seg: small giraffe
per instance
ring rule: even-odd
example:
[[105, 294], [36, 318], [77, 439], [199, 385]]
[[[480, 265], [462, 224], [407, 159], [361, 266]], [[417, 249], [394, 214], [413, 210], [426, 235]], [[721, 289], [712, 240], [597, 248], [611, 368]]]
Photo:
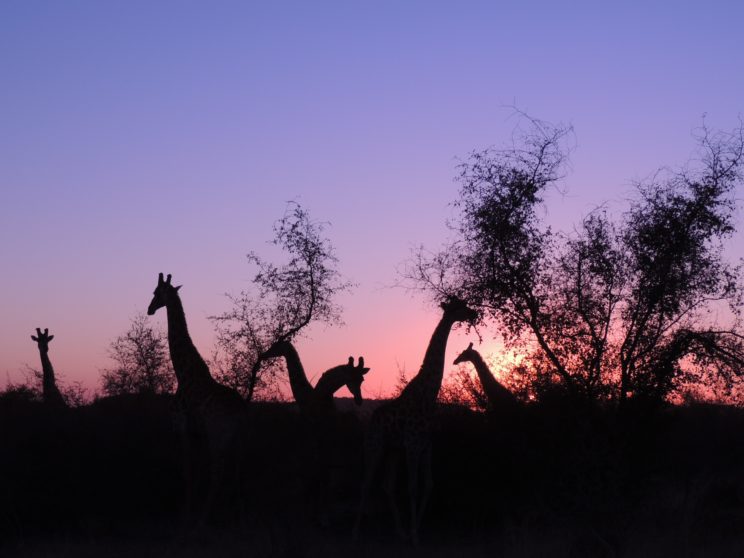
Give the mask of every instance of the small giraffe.
[[199, 460], [198, 450], [207, 450], [209, 477], [206, 496], [198, 520], [199, 527], [205, 522], [225, 474], [228, 463], [231, 459], [239, 459], [240, 440], [245, 423], [246, 410], [244, 401], [237, 392], [217, 382], [211, 375], [208, 367], [191, 340], [187, 327], [183, 306], [178, 292], [181, 286], [175, 287], [171, 285], [171, 274], [165, 280], [160, 272], [152, 301], [147, 310], [148, 315], [154, 315], [159, 308], [165, 307], [167, 312], [169, 350], [177, 381], [176, 402], [178, 425], [181, 431], [184, 453], [184, 466], [186, 481], [186, 503], [185, 518], [187, 523], [191, 518], [194, 483], [194, 464]]
[[308, 476], [309, 498], [317, 520], [324, 527], [328, 527], [330, 504], [339, 485], [334, 482], [343, 471], [339, 471], [338, 462], [339, 443], [334, 398], [335, 392], [345, 385], [352, 394], [357, 405], [361, 405], [363, 400], [361, 390], [365, 375], [370, 369], [364, 366], [364, 358], [360, 356], [358, 365], [354, 367], [354, 359], [350, 356], [347, 363], [327, 370], [321, 377], [314, 388], [308, 380], [298, 354], [292, 343], [286, 340], [280, 340], [275, 343], [262, 355], [261, 359], [285, 357], [292, 392], [304, 419], [302, 425], [304, 430], [303, 434], [304, 450], [310, 458], [304, 469]]
[[474, 366], [488, 401], [489, 410], [510, 410], [519, 407], [518, 400], [511, 391], [498, 382], [489, 369], [479, 352], [473, 348], [473, 342], [452, 362], [456, 365], [465, 362], [471, 362]]
[[361, 386], [364, 380], [364, 375], [371, 369], [365, 367], [363, 357], [359, 357], [359, 364], [355, 367], [353, 357], [349, 357], [348, 363], [334, 367], [324, 372], [314, 388], [311, 384], [306, 375], [298, 354], [291, 342], [284, 340], [275, 342], [261, 357], [262, 360], [272, 358], [283, 357], [286, 362], [292, 393], [302, 412], [308, 414], [326, 414], [332, 412], [334, 408], [333, 396], [340, 387], [346, 386], [352, 394], [357, 405], [361, 405], [362, 401]]
[[[437, 398], [443, 378], [445, 352], [449, 333], [456, 322], [474, 322], [477, 318], [477, 312], [467, 306], [465, 302], [455, 297], [451, 297], [441, 304], [443, 315], [432, 336], [419, 372], [408, 384], [397, 398], [382, 405], [373, 412], [365, 439], [365, 472], [360, 503], [353, 531], [354, 538], [358, 537], [361, 520], [376, 470], [388, 453], [389, 465], [385, 488], [397, 530], [401, 536], [405, 536], [395, 497], [395, 463], [402, 453], [404, 457], [408, 483], [408, 498], [410, 514], [410, 535], [414, 544], [418, 544], [418, 530], [432, 488], [431, 463], [431, 433]], [[423, 490], [419, 497], [419, 472], [423, 475]]]
[[56, 384], [55, 373], [48, 355], [49, 348], [49, 344], [55, 335], [49, 335], [48, 329], [44, 329], [43, 334], [40, 328], [36, 328], [37, 336], [31, 335], [32, 340], [37, 343], [40, 355], [43, 375], [42, 378], [42, 400], [45, 405], [58, 408], [66, 408], [67, 404]]
[[361, 385], [364, 381], [364, 376], [371, 369], [364, 365], [364, 357], [359, 357], [357, 366], [354, 366], [354, 359], [350, 355], [347, 364], [334, 367], [323, 373], [317, 383], [314, 389], [315, 403], [322, 411], [327, 411], [333, 409], [333, 394], [345, 385], [352, 395], [356, 405], [361, 406], [363, 402], [361, 390]]

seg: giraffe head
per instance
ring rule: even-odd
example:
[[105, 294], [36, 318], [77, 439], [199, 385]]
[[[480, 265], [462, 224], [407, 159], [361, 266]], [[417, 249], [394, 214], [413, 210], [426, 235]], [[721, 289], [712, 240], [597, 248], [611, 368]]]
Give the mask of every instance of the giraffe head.
[[356, 368], [354, 365], [354, 359], [350, 356], [347, 364], [345, 367], [345, 373], [346, 379], [345, 384], [347, 388], [352, 394], [356, 405], [360, 406], [363, 400], [361, 390], [361, 385], [364, 380], [364, 375], [371, 369], [364, 366], [364, 358], [360, 356]]
[[449, 296], [446, 300], [441, 303], [440, 306], [444, 312], [445, 316], [447, 316], [455, 322], [465, 322], [472, 324], [478, 319], [478, 312], [468, 306], [466, 302], [455, 296]]
[[465, 362], [469, 362], [477, 353], [473, 348], [473, 343], [471, 342], [468, 347], [457, 356], [453, 363], [454, 365], [459, 364]]
[[167, 305], [173, 298], [177, 296], [177, 292], [182, 286], [173, 287], [171, 284], [171, 276], [169, 273], [166, 279], [163, 278], [163, 273], [160, 273], [158, 279], [158, 283], [153, 294], [153, 298], [148, 308], [147, 313], [149, 315], [154, 315], [157, 310], [162, 307]]
[[54, 338], [54, 335], [48, 335], [48, 328], [44, 329], [43, 334], [40, 328], [36, 328], [37, 336], [31, 335], [32, 340], [38, 344], [39, 349], [43, 352], [48, 352], [48, 345], [50, 341]]
[[272, 358], [276, 358], [285, 356], [292, 348], [291, 342], [281, 339], [272, 344], [261, 356], [261, 360]]

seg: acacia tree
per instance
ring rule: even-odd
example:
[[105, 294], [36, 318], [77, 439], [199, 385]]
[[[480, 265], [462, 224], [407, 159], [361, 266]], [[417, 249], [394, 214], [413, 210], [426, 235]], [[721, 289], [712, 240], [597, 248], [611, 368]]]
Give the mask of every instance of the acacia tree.
[[307, 211], [295, 202], [289, 202], [283, 217], [274, 223], [274, 239], [270, 242], [288, 255], [288, 261], [282, 265], [277, 265], [262, 258], [253, 252], [248, 254], [248, 261], [258, 268], [251, 290], [228, 296], [233, 307], [223, 314], [213, 317], [217, 332], [217, 348], [213, 359], [218, 377], [225, 383], [236, 389], [250, 402], [258, 391], [263, 398], [279, 397], [278, 366], [274, 361], [264, 362], [263, 355], [277, 341], [290, 341], [303, 334], [311, 323], [318, 322], [334, 325], [341, 324], [341, 310], [335, 300], [338, 295], [351, 289], [353, 284], [345, 280], [337, 269], [338, 261], [331, 242], [325, 235], [326, 223], [313, 221]]
[[[694, 165], [681, 171], [656, 174], [653, 180], [637, 185], [638, 195], [622, 218], [615, 223], [602, 208], [590, 213], [572, 235], [557, 234], [543, 224], [538, 210], [549, 186], [558, 184], [567, 155], [566, 141], [571, 129], [530, 120], [530, 130], [518, 134], [509, 149], [474, 152], [459, 168], [460, 195], [454, 205], [460, 212], [452, 226], [457, 239], [438, 254], [416, 253], [406, 275], [418, 287], [436, 293], [454, 290], [482, 309], [484, 315], [494, 321], [508, 345], [519, 348], [532, 371], [535, 388], [559, 384], [570, 393], [594, 398], [665, 397], [684, 382], [699, 381], [710, 374], [722, 379], [725, 392], [739, 376], [744, 362], [744, 346], [739, 323], [742, 291], [739, 269], [725, 262], [721, 243], [733, 233], [734, 188], [742, 182], [741, 165], [744, 143], [741, 127], [730, 134], [713, 134], [704, 128], [699, 138], [700, 154]], [[728, 305], [729, 323], [718, 323], [712, 318], [723, 302]]]
[[129, 329], [110, 343], [109, 356], [114, 362], [114, 366], [103, 370], [101, 376], [103, 392], [109, 395], [118, 395], [130, 393], [167, 393], [173, 391], [175, 375], [170, 362], [166, 335], [161, 331], [154, 329], [143, 314], [138, 314], [131, 321]]

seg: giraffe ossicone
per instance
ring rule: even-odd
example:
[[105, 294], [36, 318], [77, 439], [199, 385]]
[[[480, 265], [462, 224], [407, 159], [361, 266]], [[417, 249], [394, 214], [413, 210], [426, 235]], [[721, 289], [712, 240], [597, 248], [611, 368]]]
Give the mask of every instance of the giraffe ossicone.
[[37, 336], [31, 335], [32, 340], [37, 343], [42, 367], [42, 402], [49, 407], [66, 408], [67, 404], [57, 385], [54, 370], [48, 355], [49, 349], [49, 343], [54, 339], [54, 335], [49, 335], [49, 331], [46, 327], [43, 332], [38, 327], [36, 328]]

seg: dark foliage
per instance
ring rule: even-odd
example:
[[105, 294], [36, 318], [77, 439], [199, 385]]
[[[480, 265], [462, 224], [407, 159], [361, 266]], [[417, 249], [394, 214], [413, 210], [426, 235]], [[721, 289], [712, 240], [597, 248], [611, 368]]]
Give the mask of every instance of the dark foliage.
[[113, 367], [103, 370], [101, 376], [103, 390], [106, 395], [117, 395], [141, 393], [169, 393], [173, 391], [175, 377], [170, 361], [166, 335], [150, 326], [145, 315], [141, 314], [133, 317], [129, 330], [111, 342], [109, 354], [114, 363]]
[[[584, 404], [559, 397], [493, 417], [451, 405], [440, 406], [434, 442], [434, 490], [422, 531], [423, 553], [467, 551], [480, 555], [518, 555], [597, 556], [675, 555], [685, 551], [696, 555], [706, 549], [723, 549], [732, 556], [744, 549], [744, 433], [744, 411], [731, 407], [699, 405], [650, 409], [626, 406], [621, 414], [600, 405]], [[88, 555], [120, 549], [117, 555], [155, 555], [172, 546], [178, 532], [182, 491], [179, 443], [171, 424], [171, 396], [144, 394], [105, 398], [84, 407], [57, 413], [37, 404], [0, 406], [0, 474], [4, 477], [0, 529], [0, 551], [5, 555], [45, 555], [80, 554], [75, 548], [89, 548]], [[249, 551], [253, 555], [347, 555], [354, 548], [348, 540], [360, 489], [362, 424], [349, 414], [327, 421], [321, 443], [312, 438], [293, 404], [255, 403], [249, 409], [251, 426], [250, 469], [242, 473], [249, 490], [238, 512], [224, 499], [201, 538], [180, 543], [188, 556], [217, 551], [231, 555]], [[395, 540], [385, 495], [380, 491], [372, 500], [361, 542], [368, 556], [411, 553], [408, 543]], [[322, 522], [318, 513], [319, 485], [325, 513]], [[404, 502], [406, 488], [403, 483], [397, 496]], [[224, 490], [238, 490], [233, 483]]]
[[530, 369], [533, 397], [558, 385], [571, 394], [597, 400], [624, 400], [629, 396], [659, 401], [679, 394], [693, 385], [708, 385], [720, 399], [728, 397], [739, 382], [744, 363], [744, 336], [739, 321], [744, 293], [741, 270], [725, 261], [722, 244], [733, 234], [734, 191], [743, 181], [744, 127], [727, 134], [701, 129], [697, 158], [684, 170], [658, 172], [652, 179], [637, 185], [637, 195], [622, 218], [613, 220], [602, 207], [589, 214], [572, 235], [556, 233], [542, 223], [540, 209], [550, 186], [558, 185], [568, 152], [565, 144], [571, 129], [528, 119], [529, 131], [517, 133], [512, 148], [475, 152], [460, 166], [458, 214], [452, 226], [457, 239], [438, 253], [417, 252], [405, 273], [415, 287], [437, 296], [453, 292], [477, 306], [510, 346], [529, 356], [521, 365]]

